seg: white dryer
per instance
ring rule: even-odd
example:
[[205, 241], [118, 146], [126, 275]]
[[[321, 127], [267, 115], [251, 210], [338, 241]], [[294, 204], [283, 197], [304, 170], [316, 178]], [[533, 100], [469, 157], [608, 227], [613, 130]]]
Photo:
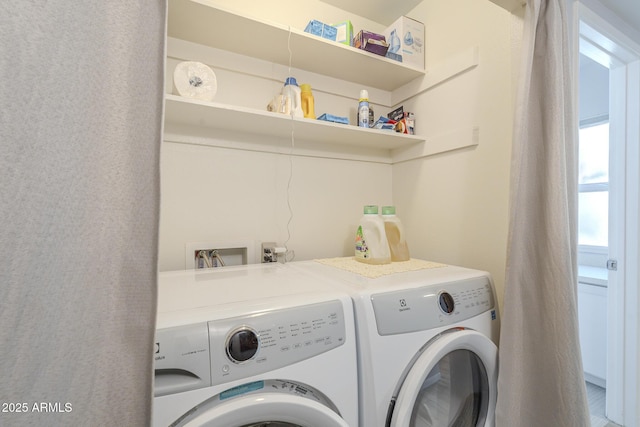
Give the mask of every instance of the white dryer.
[[494, 422], [497, 387], [497, 342], [499, 334], [499, 322], [492, 280], [488, 273], [460, 267], [448, 266], [394, 274], [372, 279], [313, 261], [290, 264], [299, 270], [315, 272], [320, 277], [333, 278], [351, 293], [354, 301], [359, 357], [360, 427], [493, 427]]
[[206, 270], [160, 273], [155, 355], [155, 374], [153, 416], [153, 426], [200, 426], [233, 427], [262, 426], [357, 427], [358, 412], [356, 348], [352, 302], [346, 293], [330, 289], [325, 280], [286, 268], [278, 263]]

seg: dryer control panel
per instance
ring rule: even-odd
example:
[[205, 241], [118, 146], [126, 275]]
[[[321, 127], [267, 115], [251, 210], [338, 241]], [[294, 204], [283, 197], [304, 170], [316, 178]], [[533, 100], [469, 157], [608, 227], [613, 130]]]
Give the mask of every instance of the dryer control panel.
[[232, 381], [290, 365], [331, 350], [345, 344], [346, 332], [343, 306], [341, 301], [334, 300], [308, 305], [259, 313], [251, 315], [208, 322], [211, 353], [211, 376], [213, 385]]
[[483, 276], [471, 279], [375, 294], [371, 296], [378, 331], [379, 335], [389, 335], [427, 330], [445, 326], [453, 325], [494, 308], [494, 298], [491, 284], [488, 277]]

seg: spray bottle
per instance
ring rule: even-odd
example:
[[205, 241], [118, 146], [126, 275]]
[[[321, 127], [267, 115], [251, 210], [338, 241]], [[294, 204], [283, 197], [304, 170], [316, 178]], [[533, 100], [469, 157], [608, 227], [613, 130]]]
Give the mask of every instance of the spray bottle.
[[358, 108], [357, 117], [358, 126], [368, 128], [370, 127], [369, 118], [370, 120], [370, 111], [368, 95], [368, 90], [361, 90], [360, 93], [359, 104]]

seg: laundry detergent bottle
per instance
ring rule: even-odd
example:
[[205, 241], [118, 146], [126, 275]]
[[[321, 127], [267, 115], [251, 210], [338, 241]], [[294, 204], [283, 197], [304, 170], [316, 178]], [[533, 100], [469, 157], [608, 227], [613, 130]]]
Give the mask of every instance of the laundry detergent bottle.
[[364, 207], [364, 214], [361, 218], [357, 229], [355, 241], [355, 259], [361, 262], [371, 264], [387, 264], [391, 262], [391, 258], [389, 246], [385, 233], [384, 222], [378, 213], [378, 206], [372, 205], [368, 205]]
[[308, 84], [300, 84], [301, 92], [301, 104], [305, 119], [306, 118], [315, 119], [314, 98], [311, 90], [311, 86]]
[[384, 223], [385, 233], [388, 241], [392, 263], [393, 262], [409, 261], [410, 257], [403, 226], [400, 220], [396, 215], [395, 206], [382, 206], [382, 218]]
[[282, 94], [285, 98], [285, 104], [290, 107], [287, 110], [290, 115], [301, 118], [305, 115], [304, 114], [302, 109], [301, 96], [301, 90], [297, 83], [296, 79], [293, 77], [288, 77], [282, 90]]

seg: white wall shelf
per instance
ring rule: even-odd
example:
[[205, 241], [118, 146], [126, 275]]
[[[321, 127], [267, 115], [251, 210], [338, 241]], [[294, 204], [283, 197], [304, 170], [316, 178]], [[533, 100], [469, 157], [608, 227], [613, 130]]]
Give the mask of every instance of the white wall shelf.
[[[165, 94], [165, 140], [169, 142], [284, 154], [293, 154], [314, 157], [356, 160], [392, 164], [475, 146], [479, 143], [479, 128], [462, 128], [456, 131], [432, 137], [427, 140], [422, 136], [405, 134], [302, 118], [294, 118], [281, 114], [212, 102], [193, 100], [175, 95]], [[293, 130], [295, 141], [291, 141]]]
[[[443, 134], [425, 137], [306, 119], [299, 119], [258, 109], [213, 102], [204, 102], [167, 94], [165, 98], [165, 140], [169, 142], [254, 151], [393, 164], [478, 145], [480, 132], [477, 127], [463, 127]], [[169, 0], [168, 36], [192, 45], [218, 49], [279, 65], [291, 67], [387, 92], [394, 106], [445, 81], [474, 69], [478, 64], [478, 49], [474, 48], [455, 56], [434, 68], [429, 74], [405, 64], [318, 37], [295, 28], [247, 16], [209, 5], [202, 0]]]
[[[296, 118], [286, 115], [242, 107], [189, 99], [175, 95], [165, 94], [165, 129], [169, 134], [204, 137], [210, 140], [206, 145], [219, 146], [227, 146], [226, 140], [246, 135], [264, 145], [261, 151], [279, 151], [267, 146], [275, 139], [282, 140], [285, 146], [289, 145], [293, 129], [296, 141], [317, 143], [318, 147], [326, 147], [325, 151], [336, 151], [337, 147], [350, 147], [356, 150], [386, 150], [389, 157], [391, 150], [416, 145], [425, 141], [423, 137], [373, 129], [361, 128], [355, 126], [302, 118]], [[322, 156], [343, 157], [336, 153], [332, 155], [325, 152]]]
[[388, 91], [398, 88], [415, 79], [425, 75], [425, 71], [390, 59], [306, 33], [299, 29], [238, 14], [205, 4], [197, 0], [170, 0], [169, 5], [168, 36], [265, 60], [282, 65], [289, 65], [289, 47], [291, 51], [291, 66], [297, 68]]
[[490, 0], [494, 3], [510, 12], [512, 12], [518, 9], [518, 8], [522, 8], [527, 3], [526, 0]]

